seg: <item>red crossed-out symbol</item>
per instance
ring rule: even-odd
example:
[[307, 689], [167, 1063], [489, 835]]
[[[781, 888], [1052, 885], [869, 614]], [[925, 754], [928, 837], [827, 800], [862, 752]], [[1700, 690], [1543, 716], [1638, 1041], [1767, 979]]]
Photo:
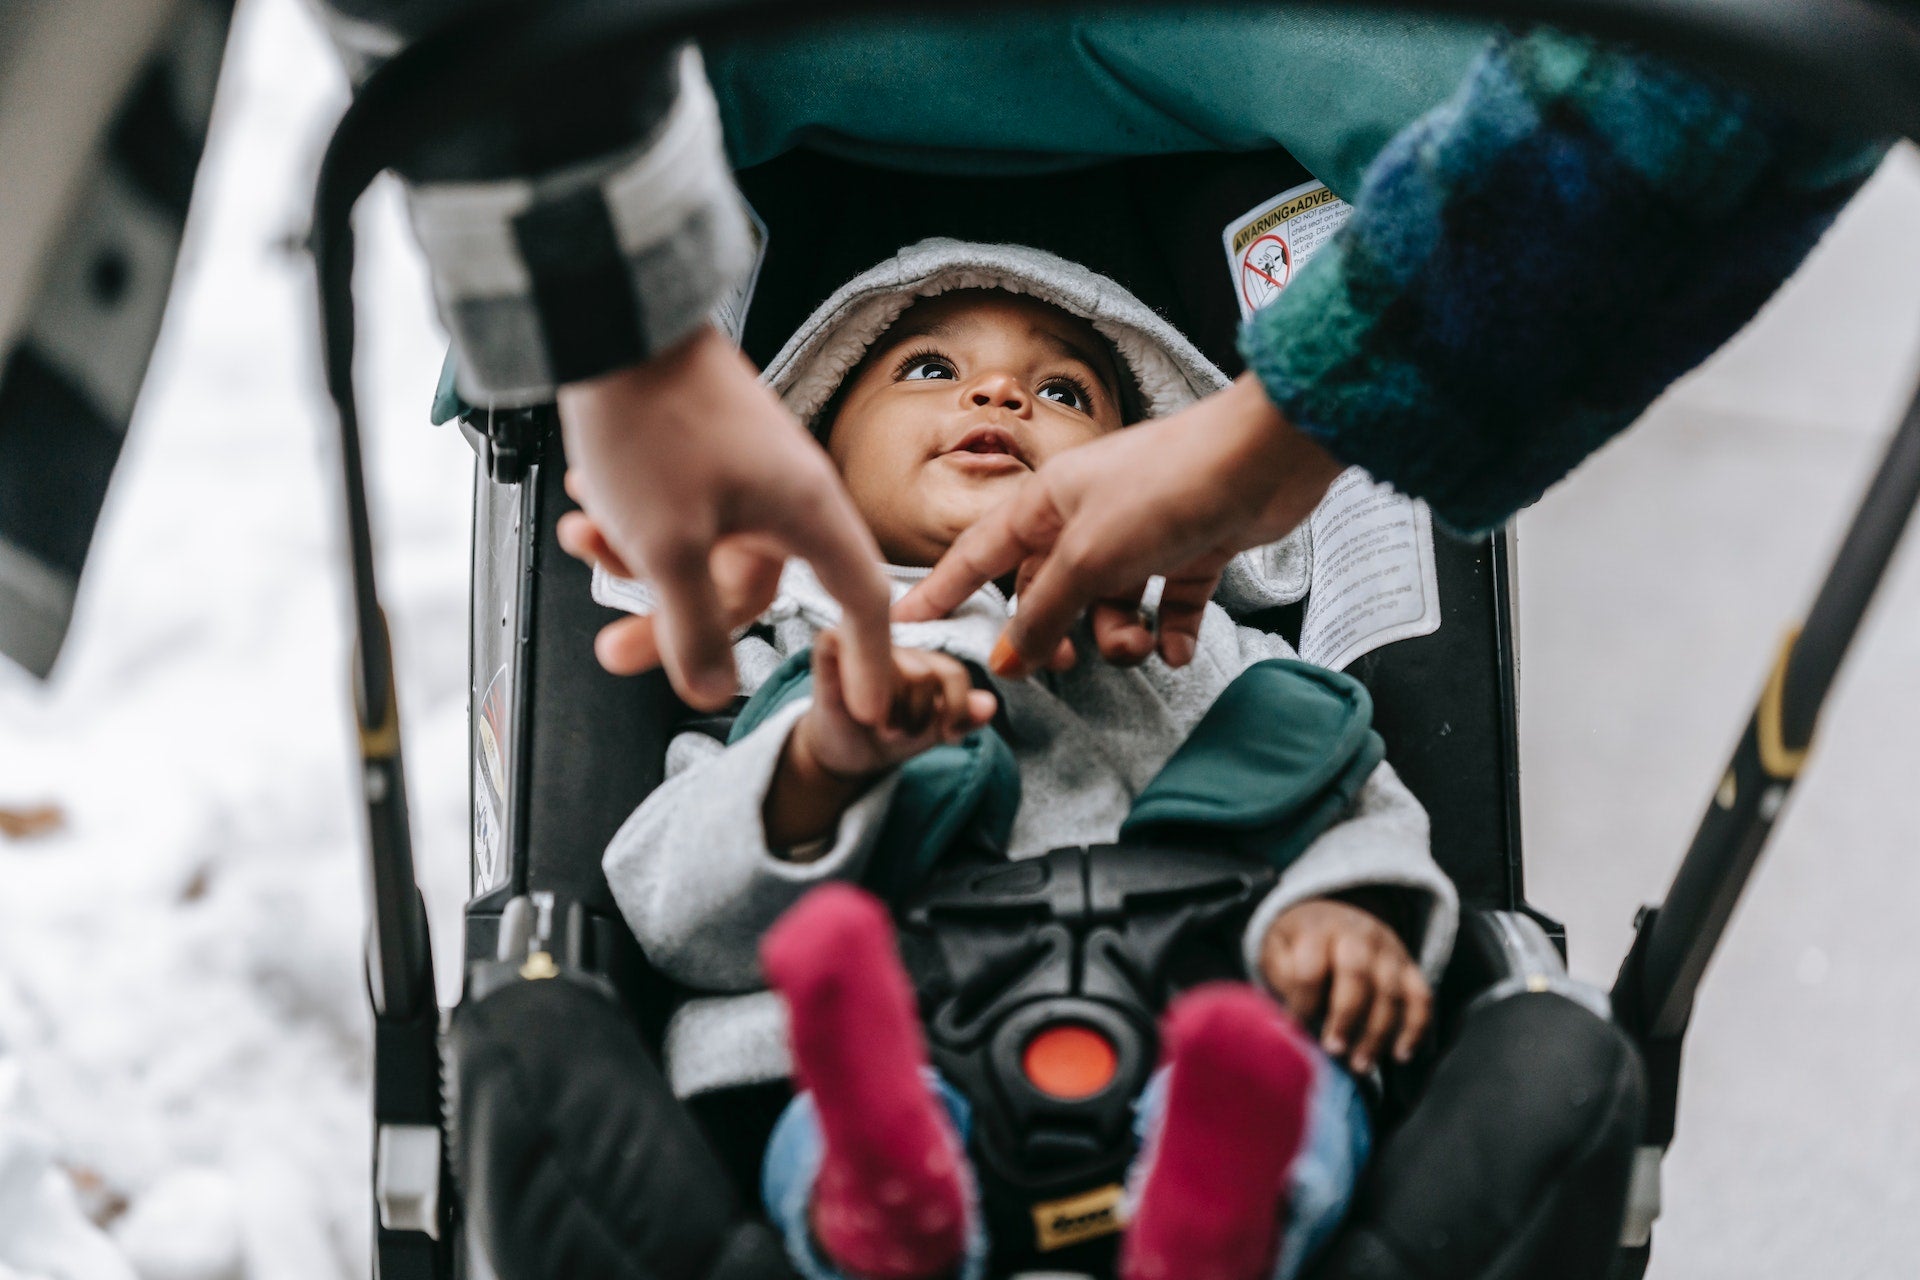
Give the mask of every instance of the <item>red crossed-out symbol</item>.
[[1243, 254], [1240, 273], [1243, 296], [1250, 309], [1257, 310], [1272, 301], [1289, 282], [1291, 273], [1291, 253], [1286, 241], [1278, 234], [1269, 233], [1253, 241]]

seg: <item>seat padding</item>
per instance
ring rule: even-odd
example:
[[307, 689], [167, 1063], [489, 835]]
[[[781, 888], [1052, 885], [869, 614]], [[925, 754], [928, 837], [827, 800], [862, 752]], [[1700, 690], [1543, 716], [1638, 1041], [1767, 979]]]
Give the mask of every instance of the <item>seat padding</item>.
[[619, 1001], [587, 984], [563, 978], [512, 983], [459, 1008], [447, 1045], [454, 1103], [453, 1158], [468, 1222], [500, 1280], [552, 1280], [556, 1277], [598, 1277], [607, 1280], [784, 1280], [792, 1275], [780, 1243], [766, 1225], [743, 1213], [728, 1179], [690, 1115], [672, 1094]]
[[1325, 1280], [1595, 1280], [1605, 1277], [1616, 1253], [1633, 1155], [1642, 1133], [1646, 1101], [1644, 1074], [1637, 1052], [1619, 1028], [1569, 999], [1545, 993], [1519, 995], [1472, 1014], [1439, 1064], [1421, 1102], [1376, 1153], [1346, 1229], [1313, 1275]]

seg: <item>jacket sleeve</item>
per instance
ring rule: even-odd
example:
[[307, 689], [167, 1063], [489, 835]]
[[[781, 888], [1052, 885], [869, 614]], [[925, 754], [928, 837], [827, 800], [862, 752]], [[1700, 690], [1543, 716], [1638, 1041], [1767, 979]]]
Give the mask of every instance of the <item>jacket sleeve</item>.
[[[513, 92], [476, 87], [474, 114], [456, 133], [396, 166], [406, 183], [412, 224], [428, 260], [439, 314], [455, 341], [459, 392], [475, 405], [509, 407], [550, 401], [555, 387], [643, 361], [691, 333], [752, 265], [753, 234], [726, 160], [718, 111], [697, 51], [687, 44], [588, 70], [568, 67]], [[322, 18], [356, 82], [467, 0], [422, 4], [387, 0], [323, 0]]]
[[[1437, 982], [1449, 956], [1458, 927], [1459, 907], [1456, 888], [1431, 856], [1429, 820], [1425, 810], [1388, 763], [1382, 762], [1361, 788], [1351, 812], [1307, 847], [1255, 910], [1243, 937], [1244, 961], [1254, 981], [1264, 983], [1259, 964], [1262, 943], [1274, 920], [1289, 907], [1310, 899], [1384, 888], [1406, 897], [1411, 933], [1405, 940], [1429, 981]], [[1255, 628], [1238, 627], [1241, 658], [1249, 664], [1267, 659], [1299, 657], [1285, 639]]]
[[1451, 952], [1458, 925], [1459, 906], [1456, 889], [1431, 857], [1427, 813], [1389, 765], [1382, 761], [1360, 791], [1352, 813], [1317, 838], [1288, 869], [1255, 910], [1243, 938], [1244, 957], [1249, 974], [1260, 982], [1260, 953], [1266, 933], [1282, 911], [1307, 900], [1373, 889], [1390, 889], [1410, 895], [1414, 933], [1408, 940], [1413, 956], [1430, 982], [1437, 982]]
[[1500, 524], [1633, 421], [1672, 381], [1704, 360], [1742, 327], [1801, 262], [1885, 153], [1883, 144], [1830, 137], [1774, 114], [1747, 97], [1648, 58], [1546, 30], [1495, 40], [1453, 98], [1411, 125], [1378, 156], [1364, 178], [1350, 220], [1275, 302], [1242, 327], [1241, 350], [1279, 408], [1337, 457], [1428, 501], [1446, 524], [1472, 531]]
[[789, 732], [811, 701], [803, 698], [779, 710], [738, 742], [726, 747], [698, 734], [681, 735], [668, 752], [669, 777], [639, 806], [610, 841], [603, 864], [614, 897], [649, 961], [679, 983], [708, 992], [752, 991], [762, 987], [756, 948], [763, 932], [808, 889], [827, 880], [856, 878], [865, 867], [894, 790], [896, 774], [885, 775], [843, 815], [828, 851], [814, 862], [798, 863], [779, 858], [767, 847], [763, 806]]

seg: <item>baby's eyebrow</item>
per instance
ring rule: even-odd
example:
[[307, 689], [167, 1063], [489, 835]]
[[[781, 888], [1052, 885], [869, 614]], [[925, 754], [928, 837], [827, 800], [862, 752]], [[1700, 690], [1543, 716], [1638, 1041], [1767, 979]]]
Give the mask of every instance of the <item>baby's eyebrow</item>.
[[917, 337], [952, 337], [953, 325], [944, 319], [923, 317], [919, 319], [910, 318], [888, 329], [881, 338], [879, 345], [889, 349]]
[[1067, 356], [1077, 360], [1100, 375], [1103, 380], [1117, 386], [1117, 372], [1111, 359], [1081, 343], [1041, 326], [1036, 325], [1032, 331], [1035, 336]]

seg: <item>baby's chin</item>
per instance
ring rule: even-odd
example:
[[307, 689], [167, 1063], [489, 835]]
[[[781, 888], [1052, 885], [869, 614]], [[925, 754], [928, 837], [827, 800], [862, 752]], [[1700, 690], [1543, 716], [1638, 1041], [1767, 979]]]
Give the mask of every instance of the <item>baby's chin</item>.
[[904, 565], [930, 565], [938, 560], [959, 536], [1014, 492], [1014, 486], [999, 479], [991, 483], [971, 480], [963, 484], [947, 483], [905, 494], [897, 510], [905, 519], [887, 522], [893, 526], [882, 540], [891, 562]]

